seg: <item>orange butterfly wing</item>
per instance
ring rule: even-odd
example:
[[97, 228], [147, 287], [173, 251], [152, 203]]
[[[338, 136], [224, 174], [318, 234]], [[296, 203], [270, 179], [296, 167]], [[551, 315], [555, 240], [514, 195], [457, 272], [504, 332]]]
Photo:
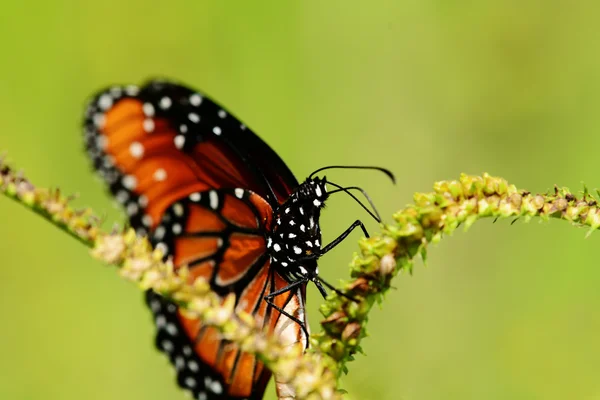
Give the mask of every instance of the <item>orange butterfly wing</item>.
[[[271, 228], [273, 209], [285, 200], [297, 182], [277, 155], [253, 133], [211, 100], [184, 87], [161, 81], [154, 81], [139, 89], [133, 86], [111, 88], [101, 92], [90, 102], [85, 119], [86, 146], [98, 172], [109, 183], [111, 191], [126, 210], [131, 225], [141, 234], [148, 234], [154, 245], [161, 247], [173, 260], [176, 266], [189, 265], [190, 281], [203, 276], [218, 294], [237, 293], [237, 310], [249, 312], [271, 333], [281, 335], [290, 343], [299, 342], [304, 347], [306, 338], [301, 328], [262, 300], [264, 296], [290, 284], [271, 267], [264, 236]], [[149, 290], [146, 297], [154, 316], [157, 328], [156, 344], [169, 358], [176, 368], [179, 384], [193, 392], [196, 399], [237, 398], [261, 398], [271, 373], [252, 355], [241, 352], [235, 344], [222, 340], [217, 331], [183, 315], [175, 306]], [[304, 308], [305, 286], [273, 298], [276, 305], [305, 323]]]

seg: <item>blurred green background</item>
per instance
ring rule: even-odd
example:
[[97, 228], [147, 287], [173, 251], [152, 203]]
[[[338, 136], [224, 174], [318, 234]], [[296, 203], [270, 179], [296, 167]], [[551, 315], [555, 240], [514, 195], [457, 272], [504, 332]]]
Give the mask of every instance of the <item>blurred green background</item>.
[[[360, 185], [367, 189], [385, 216], [411, 201], [414, 191], [428, 191], [435, 180], [457, 178], [461, 172], [477, 174], [488, 171], [536, 193], [555, 185], [600, 187], [598, 161], [600, 114], [599, 3], [589, 1], [377, 1], [227, 2], [187, 1], [161, 2], [108, 0], [100, 2], [51, 1], [3, 2], [0, 18], [1, 61], [0, 66], [0, 148], [40, 186], [58, 186], [66, 192], [81, 194], [76, 204], [90, 206], [107, 216], [107, 226], [123, 219], [89, 169], [79, 126], [85, 98], [99, 88], [112, 83], [140, 83], [149, 76], [161, 75], [176, 78], [213, 96], [263, 137], [301, 178], [320, 166], [335, 164], [376, 164], [393, 169], [399, 185], [393, 186], [382, 176], [365, 172], [329, 172], [328, 177], [341, 183]], [[600, 313], [599, 234], [584, 240], [585, 231], [557, 221], [531, 224], [484, 221], [431, 249], [427, 268], [418, 262], [413, 276], [399, 276], [382, 309], [373, 311], [364, 349], [367, 355], [357, 357], [344, 384], [349, 399], [600, 399]], [[114, 270], [91, 260], [83, 246], [13, 202], [0, 197], [0, 399], [184, 399], [185, 394], [176, 388], [171, 367], [152, 347], [153, 326], [138, 289], [118, 278]], [[356, 205], [342, 196], [331, 199], [323, 220], [325, 238], [332, 238], [357, 218], [369, 219]], [[322, 275], [332, 282], [347, 276], [347, 267], [359, 233], [321, 260]], [[318, 329], [320, 296], [311, 288], [308, 301], [313, 329]]]

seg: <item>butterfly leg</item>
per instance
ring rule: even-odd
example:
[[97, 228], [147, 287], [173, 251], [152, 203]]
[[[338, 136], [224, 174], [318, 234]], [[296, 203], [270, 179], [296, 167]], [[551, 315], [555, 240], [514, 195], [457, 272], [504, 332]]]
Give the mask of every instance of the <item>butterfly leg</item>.
[[360, 227], [367, 238], [369, 238], [369, 235], [364, 225], [360, 220], [356, 220], [355, 222], [340, 235], [326, 246], [319, 251], [319, 256], [324, 254], [331, 250], [345, 239], [355, 228]]
[[277, 296], [290, 291], [303, 284], [306, 284], [309, 280], [308, 276], [307, 278], [294, 282], [287, 286], [283, 288], [273, 292], [263, 297], [269, 306], [271, 306], [280, 313], [293, 321], [298, 324], [304, 333], [306, 338], [306, 349], [309, 345], [309, 334], [307, 329], [304, 323], [297, 318], [288, 313], [283, 309], [275, 304], [272, 299]]
[[327, 298], [327, 294], [325, 290], [322, 285], [323, 284], [328, 288], [333, 291], [340, 296], [344, 297], [352, 301], [357, 302], [358, 302], [358, 300], [344, 293], [317, 275], [316, 275], [311, 278], [311, 279], [315, 284], [323, 297], [325, 299]]

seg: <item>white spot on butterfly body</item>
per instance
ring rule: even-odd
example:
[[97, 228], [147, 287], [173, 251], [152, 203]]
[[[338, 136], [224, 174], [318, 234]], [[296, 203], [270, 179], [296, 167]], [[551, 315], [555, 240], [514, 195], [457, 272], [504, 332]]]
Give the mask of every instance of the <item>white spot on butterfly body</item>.
[[238, 188], [235, 189], [235, 194], [237, 198], [242, 199], [244, 194], [244, 189]]
[[314, 199], [313, 204], [317, 207], [318, 207], [322, 204], [318, 199]]
[[288, 214], [290, 212], [290, 208], [289, 207], [285, 209], [285, 213]]
[[129, 148], [130, 153], [133, 157], [138, 159], [142, 157], [144, 153], [144, 148], [142, 144], [138, 142], [132, 142]]
[[314, 242], [317, 247], [321, 246], [320, 245], [320, 243], [318, 239], [316, 239], [315, 242]]
[[293, 233], [290, 233], [288, 236], [288, 238], [294, 238], [297, 236]]
[[216, 135], [221, 135], [222, 131], [220, 127], [216, 126], [213, 129], [213, 133]]
[[317, 196], [320, 197], [322, 196], [322, 192], [319, 186], [316, 186], [316, 187], [315, 191]]
[[154, 116], [155, 112], [154, 106], [150, 103], [144, 103], [142, 109], [143, 107], [143, 112], [147, 117], [151, 117]]
[[135, 176], [131, 175], [127, 175], [122, 178], [122, 183], [125, 188], [130, 190], [134, 190], [137, 185], [137, 180]]
[[281, 264], [283, 267], [287, 267], [288, 265], [288, 263], [286, 262], [281, 262]]
[[299, 267], [300, 272], [304, 275], [305, 275], [309, 272], [302, 266]]
[[301, 254], [302, 252], [302, 251], [298, 246], [294, 246], [293, 249], [295, 254]]
[[200, 121], [200, 116], [197, 114], [192, 112], [188, 114], [188, 118], [191, 122], [195, 123], [199, 123]]
[[304, 211], [302, 207], [299, 207], [299, 211], [301, 215], [304, 215]]
[[217, 209], [219, 204], [219, 200], [217, 192], [213, 190], [212, 189], [209, 193], [209, 201], [210, 207], [214, 210], [216, 210]]
[[154, 119], [148, 118], [143, 121], [143, 127], [144, 131], [149, 133], [153, 131], [155, 127]]
[[313, 247], [313, 244], [309, 241], [307, 241], [305, 242], [308, 247]]
[[113, 105], [113, 101], [112, 97], [108, 94], [104, 94], [99, 98], [98, 103], [99, 107], [103, 110], [107, 110], [108, 109]]
[[172, 100], [168, 97], [166, 96], [162, 98], [161, 99], [159, 105], [160, 108], [164, 110], [169, 109], [172, 104]]
[[189, 198], [191, 199], [189, 200], [196, 202], [200, 201], [201, 197], [201, 194], [199, 192], [195, 192], [195, 193], [190, 194]]
[[196, 94], [191, 95], [189, 99], [191, 105], [195, 106], [199, 106], [202, 102], [202, 98], [199, 94], [195, 93]]
[[273, 245], [273, 249], [277, 252], [279, 252], [281, 249], [280, 245], [276, 243], [276, 244]]
[[181, 149], [184, 147], [185, 143], [185, 137], [182, 135], [177, 135], [176, 137], [175, 135], [174, 142], [175, 146], [177, 149]]
[[227, 113], [223, 110], [222, 109], [218, 111], [218, 116], [223, 119], [224, 118], [226, 117]]
[[295, 225], [295, 221], [294, 220], [290, 220], [289, 223], [290, 226], [294, 226]]
[[305, 226], [303, 223], [300, 227], [300, 230], [303, 232], [305, 232]]
[[163, 168], [159, 168], [154, 172], [153, 177], [156, 181], [163, 181], [167, 178], [167, 174], [165, 170]]

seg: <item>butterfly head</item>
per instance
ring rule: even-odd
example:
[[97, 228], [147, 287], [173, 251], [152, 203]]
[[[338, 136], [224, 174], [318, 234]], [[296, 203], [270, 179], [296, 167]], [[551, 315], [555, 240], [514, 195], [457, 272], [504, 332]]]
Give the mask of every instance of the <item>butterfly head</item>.
[[[320, 253], [321, 247], [321, 230], [319, 224], [320, 213], [328, 197], [326, 178], [309, 178], [300, 185], [290, 196], [288, 200], [279, 207], [275, 213], [275, 223], [271, 234], [267, 239], [267, 247], [270, 252], [272, 262], [291, 280], [303, 279], [307, 274], [316, 275], [316, 259]], [[311, 262], [306, 262], [307, 256]]]

